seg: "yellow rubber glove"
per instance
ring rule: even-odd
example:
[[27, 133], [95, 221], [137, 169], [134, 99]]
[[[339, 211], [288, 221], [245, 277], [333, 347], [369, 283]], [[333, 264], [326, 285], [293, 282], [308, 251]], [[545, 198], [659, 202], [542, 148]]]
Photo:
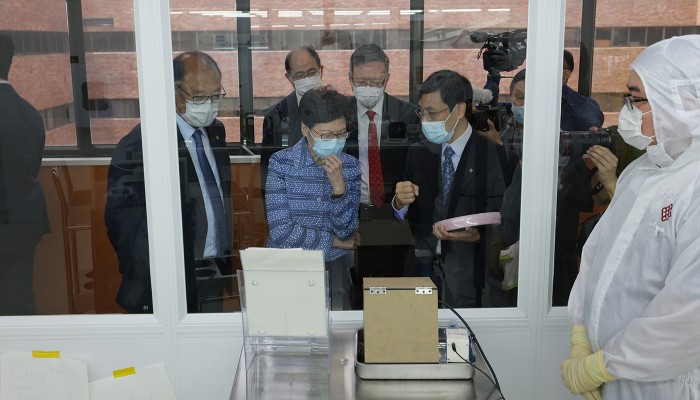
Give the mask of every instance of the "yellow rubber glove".
[[586, 400], [602, 400], [602, 397], [598, 388], [595, 389], [591, 391], [582, 393], [581, 396]]
[[[569, 358], [574, 359], [581, 359], [592, 354], [590, 342], [587, 335], [585, 326], [581, 325], [573, 325], [571, 332], [571, 345]], [[582, 393], [580, 395], [586, 400], [602, 400], [602, 397], [598, 388], [591, 391]]]
[[592, 354], [590, 342], [587, 335], [585, 326], [581, 325], [574, 325], [571, 330], [571, 341], [570, 354], [569, 358], [574, 359], [579, 359], [583, 358]]
[[589, 356], [579, 359], [571, 359], [567, 360], [562, 363], [562, 378], [567, 388], [575, 395], [593, 391], [604, 383], [617, 379], [605, 369], [605, 364], [602, 350]]

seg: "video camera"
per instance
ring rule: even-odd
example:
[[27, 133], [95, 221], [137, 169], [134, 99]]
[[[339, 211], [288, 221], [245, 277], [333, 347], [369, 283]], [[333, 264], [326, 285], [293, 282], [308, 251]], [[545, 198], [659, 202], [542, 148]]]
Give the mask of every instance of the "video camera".
[[506, 72], [515, 70], [525, 61], [526, 51], [527, 32], [525, 28], [496, 34], [483, 32], [471, 32], [470, 39], [475, 43], [484, 43], [477, 57], [477, 59], [483, 56], [483, 66], [485, 70], [490, 72], [493, 69]]
[[513, 124], [513, 117], [504, 104], [499, 104], [496, 106], [489, 104], [482, 104], [477, 106], [472, 114], [473, 118], [473, 125], [475, 129], [488, 132], [489, 128], [487, 120], [490, 119], [494, 124], [496, 131], [500, 132], [508, 123]]
[[560, 134], [560, 142], [559, 151], [561, 156], [578, 156], [582, 155], [591, 147], [595, 145], [600, 145], [606, 147], [616, 154], [616, 151], [613, 138], [613, 134], [607, 129], [602, 128], [595, 131], [562, 131]]

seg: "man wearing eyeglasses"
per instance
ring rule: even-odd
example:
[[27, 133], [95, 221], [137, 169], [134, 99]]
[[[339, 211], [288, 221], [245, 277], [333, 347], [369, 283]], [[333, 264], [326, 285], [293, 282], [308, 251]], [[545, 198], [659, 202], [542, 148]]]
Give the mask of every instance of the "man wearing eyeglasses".
[[700, 93], [700, 35], [686, 35], [663, 40], [648, 47], [631, 63], [627, 87], [629, 92], [620, 111], [618, 131], [628, 145], [647, 152], [626, 167], [620, 176], [613, 200], [587, 241], [582, 254], [580, 272], [569, 296], [568, 309], [572, 326], [570, 357], [562, 363], [562, 379], [573, 394], [589, 399], [619, 400], [672, 399], [682, 400], [697, 399], [700, 386], [700, 233]]
[[411, 240], [409, 224], [394, 222], [390, 200], [393, 195], [395, 183], [401, 180], [405, 165], [406, 153], [410, 144], [419, 140], [420, 120], [415, 113], [418, 107], [385, 93], [389, 80], [389, 58], [381, 48], [373, 43], [357, 47], [350, 59], [349, 79], [354, 95], [350, 102], [348, 127], [349, 135], [346, 151], [360, 160], [362, 183], [360, 211], [360, 233], [363, 238], [363, 244], [358, 250], [358, 273], [364, 276], [403, 276], [404, 259]]
[[265, 111], [262, 133], [261, 168], [261, 175], [262, 187], [264, 188], [266, 183], [268, 162], [271, 155], [282, 148], [295, 145], [302, 137], [299, 122], [296, 118], [300, 99], [309, 90], [322, 87], [323, 68], [318, 53], [311, 47], [300, 47], [289, 52], [285, 59], [285, 77], [290, 83], [294, 90], [285, 98]]
[[392, 201], [396, 216], [409, 221], [415, 237], [414, 251], [408, 253], [407, 267], [418, 273], [435, 268], [443, 283], [443, 293], [446, 303], [454, 307], [491, 307], [506, 306], [507, 299], [500, 282], [486, 273], [487, 258], [491, 250], [491, 227], [468, 228], [448, 231], [437, 222], [450, 218], [487, 212], [497, 212], [500, 208], [505, 187], [497, 144], [474, 132], [468, 120], [473, 98], [472, 86], [468, 79], [453, 71], [443, 70], [432, 73], [420, 87], [419, 112], [422, 119], [422, 131], [426, 139], [411, 146], [407, 156], [404, 179], [396, 184], [396, 194]]
[[[174, 70], [178, 151], [180, 158], [180, 187], [182, 206], [182, 225], [188, 312], [200, 311], [195, 268], [214, 264], [225, 270], [230, 267], [231, 238], [230, 163], [226, 147], [226, 134], [223, 124], [215, 119], [218, 114], [219, 104], [225, 93], [221, 85], [221, 72], [215, 61], [205, 53], [195, 51], [181, 54], [173, 60]], [[113, 153], [108, 176], [108, 197], [105, 210], [105, 220], [109, 238], [118, 256], [122, 282], [116, 300], [129, 313], [152, 313], [145, 190], [143, 170], [141, 125], [137, 126], [119, 142]], [[221, 310], [221, 303], [213, 304], [209, 311]], [[224, 288], [220, 287], [207, 295], [219, 294]]]

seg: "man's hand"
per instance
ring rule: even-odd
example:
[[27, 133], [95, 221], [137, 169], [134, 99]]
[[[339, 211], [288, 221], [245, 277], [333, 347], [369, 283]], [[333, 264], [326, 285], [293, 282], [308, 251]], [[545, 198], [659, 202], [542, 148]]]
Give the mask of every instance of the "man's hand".
[[342, 240], [335, 236], [333, 238], [333, 242], [332, 246], [338, 248], [349, 250], [353, 250], [357, 248], [361, 243], [360, 236], [359, 232], [355, 232], [350, 238], [346, 240]]
[[476, 228], [472, 227], [467, 228], [463, 230], [448, 232], [443, 226], [438, 223], [433, 225], [433, 234], [440, 240], [451, 240], [467, 242], [476, 242], [480, 240], [480, 236], [479, 232]]
[[586, 153], [590, 158], [598, 169], [597, 176], [598, 180], [605, 188], [611, 198], [616, 186], [617, 180], [616, 172], [618, 159], [612, 151], [603, 146], [595, 145], [588, 149]]
[[320, 164], [327, 173], [333, 191], [333, 195], [340, 196], [345, 193], [345, 184], [342, 172], [343, 171], [342, 164], [342, 160], [336, 155], [331, 155], [321, 158]]
[[414, 203], [416, 198], [419, 194], [419, 187], [408, 180], [396, 183], [395, 190], [396, 199], [395, 203], [396, 209], [400, 210], [407, 205]]
[[476, 131], [479, 135], [493, 142], [498, 145], [503, 145], [503, 142], [499, 132], [495, 129], [495, 125], [490, 119], [486, 119], [487, 125], [488, 123], [489, 130], [485, 131], [482, 131], [478, 129]]

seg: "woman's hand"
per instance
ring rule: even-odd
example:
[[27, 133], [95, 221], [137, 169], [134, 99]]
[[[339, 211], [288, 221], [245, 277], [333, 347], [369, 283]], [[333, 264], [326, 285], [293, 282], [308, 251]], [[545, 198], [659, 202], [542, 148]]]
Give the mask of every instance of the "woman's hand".
[[322, 167], [326, 172], [332, 187], [334, 197], [335, 196], [342, 196], [346, 191], [343, 175], [342, 160], [336, 155], [332, 155], [321, 158], [320, 163]]
[[357, 248], [360, 244], [360, 236], [359, 232], [355, 232], [350, 238], [346, 240], [342, 240], [335, 236], [333, 238], [333, 242], [332, 246], [338, 248], [349, 250], [353, 250]]

